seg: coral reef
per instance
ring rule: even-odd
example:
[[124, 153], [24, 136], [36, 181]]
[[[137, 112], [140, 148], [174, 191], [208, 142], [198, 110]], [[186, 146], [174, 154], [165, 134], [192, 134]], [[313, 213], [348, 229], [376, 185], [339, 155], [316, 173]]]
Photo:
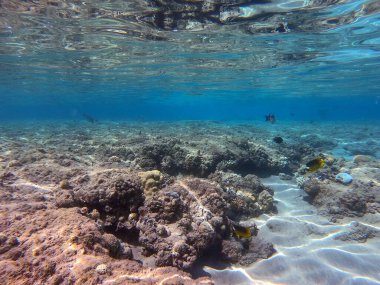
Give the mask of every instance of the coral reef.
[[272, 244], [268, 243], [257, 237], [253, 237], [253, 239], [249, 242], [238, 242], [233, 239], [227, 239], [222, 241], [222, 257], [230, 261], [230, 262], [237, 263], [244, 266], [251, 264], [256, 261], [261, 259], [265, 259], [275, 253], [275, 249], [274, 249]]
[[[333, 221], [347, 217], [359, 217], [367, 214], [380, 212], [380, 165], [375, 156], [356, 155], [351, 161], [326, 154], [336, 148], [336, 141], [325, 145], [325, 135], [315, 136], [309, 135], [299, 139], [299, 132], [294, 132], [296, 139], [290, 139], [292, 132], [262, 130], [249, 125], [225, 126], [215, 123], [212, 127], [197, 123], [188, 123], [171, 128], [153, 127], [149, 125], [90, 125], [85, 128], [65, 127], [58, 129], [54, 126], [43, 128], [38, 135], [30, 130], [17, 131], [3, 128], [4, 138], [0, 147], [0, 272], [5, 284], [101, 284], [161, 284], [213, 284], [208, 276], [195, 280], [188, 272], [195, 272], [198, 266], [217, 260], [225, 265], [232, 264], [248, 265], [273, 254], [276, 250], [266, 239], [276, 232], [276, 203], [272, 189], [262, 184], [262, 178], [275, 173], [291, 184], [294, 177], [307, 195], [307, 200], [317, 208], [320, 214], [326, 215]], [[376, 229], [362, 223], [333, 238], [344, 241], [351, 240], [361, 242], [378, 236]], [[303, 165], [316, 157], [323, 157], [326, 163], [322, 168], [310, 174]], [[271, 216], [260, 229], [258, 236], [254, 219], [263, 214]], [[340, 173], [348, 173], [353, 179], [350, 184], [337, 183], [336, 175]], [[275, 134], [285, 138], [281, 144], [272, 141]], [[287, 224], [276, 233], [287, 232]], [[321, 230], [314, 227], [313, 234], [318, 235]], [[312, 133], [315, 127], [311, 126], [307, 133]], [[237, 233], [238, 225], [244, 229]]]
[[[261, 246], [254, 245], [258, 239], [244, 240], [234, 240], [229, 219], [235, 216], [227, 217], [228, 204], [224, 190], [217, 183], [202, 179], [192, 178], [183, 179], [166, 185], [160, 189], [164, 177], [158, 170], [138, 173], [129, 169], [110, 169], [73, 177], [68, 183], [73, 187], [60, 187], [54, 192], [55, 204], [61, 208], [76, 208], [80, 214], [92, 220], [100, 231], [106, 231], [102, 236], [96, 239], [102, 248], [102, 252], [107, 253], [109, 257], [126, 258], [132, 258], [131, 249], [137, 243], [142, 249], [141, 254], [153, 261], [155, 266], [173, 266], [183, 270], [190, 270], [201, 256], [217, 244], [224, 250], [223, 245], [228, 246], [232, 243], [239, 247], [240, 263], [248, 264], [255, 261], [259, 258], [266, 258], [274, 253], [273, 247], [260, 240], [260, 244], [271, 250], [261, 251]], [[258, 200], [264, 207], [268, 207], [268, 195], [273, 205], [273, 198], [269, 193], [270, 189], [262, 185], [256, 176], [247, 175], [243, 181], [242, 186], [259, 196]], [[231, 254], [224, 254], [225, 262], [232, 262]], [[225, 245], [221, 242], [226, 239], [233, 240]], [[235, 207], [234, 211], [240, 216], [239, 208]]]
[[166, 173], [174, 175], [179, 173], [186, 174], [191, 174], [200, 177], [205, 177], [217, 170], [224, 171], [231, 170], [238, 173], [248, 173], [252, 172], [268, 174], [282, 172], [289, 172], [286, 158], [273, 150], [246, 140], [240, 141], [233, 140], [229, 141], [224, 141], [221, 145], [216, 142], [202, 141], [198, 143], [177, 139], [167, 139], [157, 138], [154, 143], [146, 142], [146, 146], [135, 148], [133, 145], [130, 150], [135, 153], [135, 163], [145, 169], [149, 170], [158, 169]]
[[[65, 209], [57, 209], [49, 207], [45, 209], [37, 210], [32, 207], [26, 207], [29, 202], [25, 201], [16, 206], [12, 206], [12, 215], [7, 215], [10, 206], [1, 204], [0, 209], [1, 220], [0, 227], [2, 234], [0, 238], [0, 273], [2, 277], [2, 284], [98, 284], [102, 283], [117, 284], [157, 284], [166, 280], [172, 284], [192, 284], [199, 281], [191, 280], [190, 275], [171, 267], [159, 269], [146, 268], [138, 262], [128, 258], [116, 259], [110, 257], [109, 248], [111, 242], [111, 247], [115, 246], [116, 237], [110, 234], [102, 234], [95, 222], [79, 213], [77, 208]], [[209, 284], [214, 284], [207, 277], [198, 280]]]
[[55, 199], [57, 207], [82, 207], [82, 213], [98, 221], [103, 228], [116, 231], [120, 231], [124, 229], [133, 229], [136, 223], [138, 208], [144, 203], [144, 194], [140, 180], [140, 178], [136, 173], [132, 174], [127, 170], [106, 170], [90, 174], [80, 175], [72, 179], [72, 182], [75, 186], [71, 189], [58, 189], [55, 193]]
[[260, 181], [258, 177], [252, 174], [249, 174], [244, 177], [238, 174], [229, 172], [218, 171], [210, 175], [209, 179], [217, 182], [222, 188], [224, 192], [224, 197], [230, 206], [227, 213], [228, 216], [233, 219], [246, 219], [259, 216], [258, 215], [264, 213], [276, 212], [273, 196], [273, 192], [270, 188], [263, 185]]
[[365, 159], [366, 163], [371, 163], [372, 167], [360, 166], [362, 160], [355, 156], [353, 161], [334, 160], [330, 162], [328, 167], [306, 177], [299, 179], [301, 188], [308, 194], [313, 205], [317, 206], [320, 212], [324, 214], [330, 215], [333, 221], [346, 217], [362, 216], [368, 213], [373, 213], [380, 212], [380, 183], [379, 178], [380, 170], [380, 166], [377, 162]]

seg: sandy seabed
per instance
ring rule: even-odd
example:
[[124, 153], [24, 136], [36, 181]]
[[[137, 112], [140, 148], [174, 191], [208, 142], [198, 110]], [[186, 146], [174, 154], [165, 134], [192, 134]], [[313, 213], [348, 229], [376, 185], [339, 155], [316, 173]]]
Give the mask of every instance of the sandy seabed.
[[[197, 121], [174, 123], [120, 122], [57, 122], [3, 123], [0, 127], [0, 273], [6, 284], [380, 284], [380, 126], [379, 122], [347, 123], [287, 123], [237, 122], [229, 123]], [[259, 229], [257, 237], [264, 242], [262, 248], [272, 244], [276, 252], [269, 253], [256, 247], [254, 257], [245, 255], [244, 248], [229, 254], [223, 269], [213, 267], [213, 261], [202, 261], [202, 249], [192, 254], [190, 248], [181, 253], [175, 241], [169, 249], [155, 248], [157, 237], [147, 238], [151, 233], [142, 226], [144, 214], [158, 221], [159, 235], [165, 242], [177, 235], [178, 240], [190, 233], [179, 230], [176, 213], [186, 210], [178, 206], [169, 216], [165, 211], [160, 214], [168, 218], [164, 221], [148, 212], [157, 205], [145, 202], [149, 194], [159, 198], [160, 192], [171, 193], [176, 189], [192, 194], [186, 209], [189, 213], [210, 212], [214, 218], [225, 217], [248, 224], [255, 223]], [[151, 182], [143, 182], [141, 197], [128, 204], [129, 209], [123, 212], [119, 195], [110, 210], [100, 208], [101, 198], [86, 195], [94, 186], [94, 177], [99, 180], [116, 179], [113, 175], [142, 178], [137, 173], [146, 173], [153, 170], [158, 170]], [[327, 162], [324, 168], [316, 173], [306, 173], [303, 166], [310, 158], [324, 156]], [[350, 174], [353, 180], [349, 185], [335, 181], [335, 175], [341, 172]], [[231, 233], [217, 230], [218, 225], [211, 223], [215, 235], [208, 243]], [[221, 214], [214, 203], [218, 192], [223, 197]], [[114, 217], [126, 228], [123, 235], [119, 234]], [[247, 185], [247, 174], [252, 181], [259, 181], [254, 189]], [[192, 270], [197, 266], [204, 266], [202, 275]], [[62, 202], [63, 196], [68, 193], [74, 198]], [[199, 234], [203, 229], [199, 224], [192, 229]], [[272, 141], [275, 136], [283, 138], [282, 144]], [[232, 240], [236, 238], [225, 236], [219, 240]], [[207, 244], [204, 248], [205, 252], [213, 245]], [[154, 183], [148, 192], [148, 183]], [[186, 239], [187, 246], [193, 242]], [[159, 256], [168, 253], [174, 256]]]

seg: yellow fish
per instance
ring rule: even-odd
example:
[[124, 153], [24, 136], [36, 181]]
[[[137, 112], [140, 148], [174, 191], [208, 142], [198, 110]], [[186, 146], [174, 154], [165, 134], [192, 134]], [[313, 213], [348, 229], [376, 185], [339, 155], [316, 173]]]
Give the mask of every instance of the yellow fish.
[[306, 165], [308, 169], [307, 171], [310, 172], [314, 172], [322, 168], [325, 164], [325, 160], [321, 158], [315, 158], [307, 163]]
[[235, 224], [232, 225], [233, 231], [233, 233], [238, 239], [243, 238], [250, 238], [252, 235], [250, 228], [245, 227]]

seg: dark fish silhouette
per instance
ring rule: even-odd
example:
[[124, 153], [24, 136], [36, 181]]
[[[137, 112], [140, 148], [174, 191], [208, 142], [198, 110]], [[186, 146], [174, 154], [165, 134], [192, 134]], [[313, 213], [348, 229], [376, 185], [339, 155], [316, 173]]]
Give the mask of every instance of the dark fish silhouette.
[[87, 121], [93, 124], [97, 122], [98, 120], [91, 116], [91, 115], [84, 113], [82, 115], [86, 120]]
[[265, 116], [265, 120], [268, 122], [273, 123], [271, 124], [275, 123], [276, 119], [274, 114], [269, 114]]
[[283, 138], [279, 136], [277, 136], [273, 138], [273, 141], [278, 144], [279, 144], [283, 143]]

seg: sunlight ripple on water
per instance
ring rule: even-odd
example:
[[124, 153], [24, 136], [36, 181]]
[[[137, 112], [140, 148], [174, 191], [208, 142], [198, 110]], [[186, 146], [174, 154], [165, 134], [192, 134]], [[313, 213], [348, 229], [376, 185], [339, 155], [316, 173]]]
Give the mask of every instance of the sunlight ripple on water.
[[[4, 0], [0, 7], [0, 54], [1, 74], [0, 81], [6, 91], [12, 88], [14, 80], [21, 81], [21, 90], [46, 90], [39, 86], [32, 86], [35, 78], [43, 83], [47, 90], [53, 81], [75, 82], [75, 91], [85, 93], [95, 89], [99, 92], [123, 90], [128, 93], [140, 96], [153, 85], [162, 90], [175, 90], [189, 94], [205, 94], [201, 90], [218, 91], [225, 95], [232, 92], [249, 91], [258, 95], [265, 89], [267, 94], [286, 96], [302, 96], [313, 95], [312, 88], [317, 81], [319, 94], [332, 95], [343, 95], [340, 82], [332, 88], [330, 79], [338, 73], [352, 95], [361, 95], [364, 84], [355, 80], [365, 73], [366, 83], [371, 92], [378, 92], [379, 41], [380, 33], [378, 16], [380, 9], [379, 1], [288, 1], [280, 0], [259, 2], [244, 0], [216, 1], [147, 1], [143, 0], [125, 1], [93, 1], [89, 2], [65, 1], [24, 1]], [[192, 81], [192, 88], [189, 88], [188, 80]], [[289, 92], [280, 92], [288, 87]], [[304, 75], [312, 73], [312, 77]]]

